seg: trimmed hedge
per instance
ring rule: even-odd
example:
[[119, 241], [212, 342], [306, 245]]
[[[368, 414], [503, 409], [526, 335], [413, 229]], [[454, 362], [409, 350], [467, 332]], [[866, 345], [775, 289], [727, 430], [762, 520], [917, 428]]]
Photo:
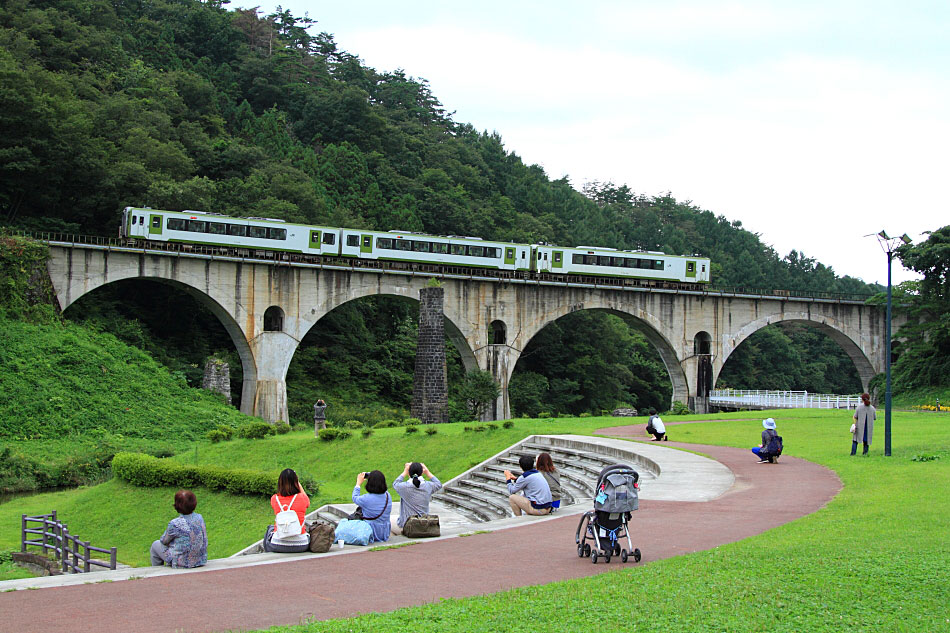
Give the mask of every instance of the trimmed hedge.
[[[185, 465], [136, 453], [118, 453], [112, 461], [112, 472], [118, 478], [136, 486], [149, 487], [171, 487], [190, 488], [199, 486], [214, 490], [223, 490], [232, 494], [270, 496], [276, 491], [279, 473], [267, 473], [258, 471], [227, 469], [215, 466], [201, 466]], [[301, 478], [301, 483], [310, 495], [315, 495], [319, 488], [317, 482]]]

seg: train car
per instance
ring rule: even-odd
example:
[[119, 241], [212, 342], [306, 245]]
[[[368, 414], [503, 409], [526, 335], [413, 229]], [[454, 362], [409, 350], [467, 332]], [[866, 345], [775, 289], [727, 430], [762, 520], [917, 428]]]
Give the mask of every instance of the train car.
[[675, 282], [700, 285], [709, 283], [711, 262], [708, 258], [669, 255], [657, 252], [623, 251], [602, 247], [562, 247], [544, 244], [523, 244], [483, 240], [476, 237], [440, 236], [398, 231], [385, 232], [304, 225], [266, 218], [237, 218], [197, 211], [173, 211], [126, 207], [119, 232], [121, 238], [234, 248], [267, 252], [288, 252], [369, 260], [446, 265], [472, 268], [635, 279], [651, 282]]
[[381, 232], [350, 229], [343, 229], [342, 236], [341, 256], [375, 260], [427, 263], [505, 270], [530, 270], [531, 246], [524, 244], [488, 241], [473, 237], [440, 236], [398, 231]]
[[339, 255], [341, 229], [332, 227], [310, 226], [288, 223], [281, 220], [264, 218], [237, 218], [216, 214], [189, 210], [173, 211], [128, 207], [123, 212], [123, 218], [119, 233], [120, 237], [136, 240], [147, 240], [174, 243], [232, 247], [253, 250], [298, 252], [307, 254], [334, 256]]
[[709, 282], [710, 262], [708, 258], [670, 255], [658, 252], [623, 251], [602, 247], [577, 246], [568, 248], [548, 245], [535, 245], [536, 271], [575, 275], [618, 277], [627, 277], [647, 280], [705, 284]]

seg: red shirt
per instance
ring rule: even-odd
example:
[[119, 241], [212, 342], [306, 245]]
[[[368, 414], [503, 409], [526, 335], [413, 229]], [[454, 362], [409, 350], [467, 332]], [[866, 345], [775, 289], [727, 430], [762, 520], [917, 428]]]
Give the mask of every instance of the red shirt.
[[301, 534], [306, 533], [306, 528], [304, 524], [306, 511], [310, 504], [309, 498], [303, 493], [298, 493], [295, 500], [293, 495], [289, 496], [280, 496], [276, 494], [271, 497], [271, 505], [275, 513], [275, 515], [283, 510], [285, 511], [293, 498], [293, 505], [289, 508], [293, 510], [297, 513], [301, 526]]

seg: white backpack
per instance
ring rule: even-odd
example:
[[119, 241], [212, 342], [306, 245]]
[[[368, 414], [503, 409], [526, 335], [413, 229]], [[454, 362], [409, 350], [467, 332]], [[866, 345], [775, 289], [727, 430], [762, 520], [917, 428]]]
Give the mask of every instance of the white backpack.
[[299, 536], [302, 532], [302, 529], [297, 512], [291, 509], [297, 495], [295, 495], [285, 509], [277, 500], [277, 504], [281, 511], [276, 514], [276, 528], [274, 536], [279, 539], [283, 539], [295, 536]]

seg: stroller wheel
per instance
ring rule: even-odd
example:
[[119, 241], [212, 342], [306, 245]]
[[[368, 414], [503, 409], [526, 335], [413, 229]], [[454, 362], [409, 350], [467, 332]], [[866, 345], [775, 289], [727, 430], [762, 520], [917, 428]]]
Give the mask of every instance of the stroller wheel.
[[610, 553], [606, 553], [604, 556], [604, 561], [605, 563], [609, 563], [611, 559], [611, 557]]
[[577, 553], [578, 557], [583, 558], [584, 556], [584, 545], [578, 545], [577, 549]]
[[590, 557], [591, 559], [592, 564], [597, 564], [598, 558], [598, 553], [596, 550], [592, 552]]
[[633, 555], [635, 562], [640, 562], [642, 556], [639, 548], [636, 548], [633, 553]]
[[591, 548], [590, 544], [584, 543], [583, 548], [583, 556], [586, 557], [591, 556]]
[[626, 549], [622, 549], [620, 553], [621, 561], [622, 563], [626, 563], [628, 559], [628, 554]]

